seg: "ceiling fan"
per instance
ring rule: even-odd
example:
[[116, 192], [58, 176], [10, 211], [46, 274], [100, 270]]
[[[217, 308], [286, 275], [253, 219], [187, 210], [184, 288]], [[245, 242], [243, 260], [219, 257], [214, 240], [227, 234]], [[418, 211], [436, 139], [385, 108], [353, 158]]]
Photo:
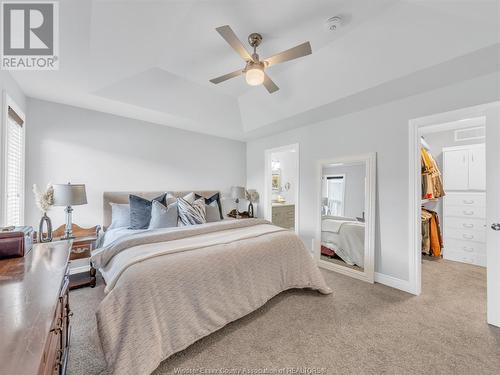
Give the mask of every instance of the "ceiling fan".
[[246, 64], [244, 68], [210, 80], [211, 83], [217, 84], [238, 76], [245, 74], [246, 82], [250, 85], [255, 86], [263, 84], [270, 94], [280, 89], [265, 72], [268, 67], [291, 60], [308, 55], [312, 53], [310, 43], [306, 42], [260, 61], [259, 55], [256, 52], [256, 48], [261, 44], [263, 37], [258, 33], [253, 33], [248, 36], [248, 41], [253, 50], [251, 56], [233, 31], [230, 26], [226, 25], [215, 29], [237, 53], [245, 60]]

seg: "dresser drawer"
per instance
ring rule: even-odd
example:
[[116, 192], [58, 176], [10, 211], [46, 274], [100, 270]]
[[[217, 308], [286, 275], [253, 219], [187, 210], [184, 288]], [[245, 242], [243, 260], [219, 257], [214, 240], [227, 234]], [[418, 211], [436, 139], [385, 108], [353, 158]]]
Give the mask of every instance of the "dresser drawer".
[[472, 207], [470, 206], [479, 207], [486, 207], [486, 198], [484, 193], [448, 193], [444, 198], [444, 204], [447, 206], [459, 206]]
[[486, 255], [486, 247], [485, 243], [469, 241], [464, 241], [452, 238], [444, 238], [444, 246], [447, 251], [462, 252], [472, 254], [479, 254]]
[[473, 218], [485, 219], [486, 211], [485, 207], [477, 207], [455, 206], [445, 206], [444, 211], [445, 221], [449, 217]]
[[445, 228], [444, 237], [463, 241], [486, 242], [486, 230], [484, 229], [480, 230], [458, 229], [449, 228]]
[[486, 255], [470, 253], [459, 251], [447, 250], [445, 247], [443, 255], [444, 259], [465, 263], [471, 264], [479, 266], [486, 267]]
[[91, 251], [93, 248], [93, 244], [92, 240], [87, 242], [82, 242], [74, 243], [71, 249], [70, 260], [73, 260], [85, 258], [89, 258], [91, 255]]
[[482, 230], [486, 227], [486, 223], [484, 219], [472, 219], [464, 217], [445, 217], [444, 220], [444, 227], [448, 229], [461, 229], [478, 230]]

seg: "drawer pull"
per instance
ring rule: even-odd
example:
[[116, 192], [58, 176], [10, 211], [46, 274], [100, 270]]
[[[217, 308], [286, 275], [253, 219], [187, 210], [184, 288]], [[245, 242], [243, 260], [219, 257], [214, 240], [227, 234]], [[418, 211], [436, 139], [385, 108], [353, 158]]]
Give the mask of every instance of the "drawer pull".
[[466, 234], [464, 234], [462, 235], [464, 239], [473, 239], [474, 237], [474, 235]]
[[463, 204], [474, 204], [474, 200], [463, 200]]
[[463, 211], [463, 214], [469, 216], [474, 215], [474, 211]]
[[474, 225], [473, 224], [465, 223], [464, 222], [463, 227], [468, 228], [474, 228]]
[[471, 247], [464, 246], [463, 249], [464, 251], [468, 252], [472, 252], [475, 250], [473, 249], [475, 248]]

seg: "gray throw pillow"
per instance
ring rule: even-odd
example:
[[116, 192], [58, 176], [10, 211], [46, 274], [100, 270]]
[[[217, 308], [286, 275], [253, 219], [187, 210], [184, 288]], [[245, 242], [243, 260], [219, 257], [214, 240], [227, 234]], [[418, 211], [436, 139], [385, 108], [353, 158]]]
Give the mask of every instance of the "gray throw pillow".
[[148, 229], [166, 228], [173, 227], [177, 226], [178, 215], [177, 202], [171, 204], [166, 207], [161, 203], [157, 201], [153, 201], [152, 203], [151, 218]]
[[121, 228], [123, 227], [128, 228], [130, 225], [130, 205], [126, 204], [110, 203], [112, 212], [112, 220], [111, 224], [107, 229]]
[[[220, 199], [220, 195], [221, 194], [217, 193], [209, 197], [204, 197], [206, 206], [213, 206], [217, 207], [219, 214], [219, 219], [215, 221], [215, 216], [212, 216], [212, 212], [211, 215], [211, 220], [208, 220], [208, 215], [207, 218], [207, 222], [211, 222], [216, 221], [223, 220], [224, 218], [222, 211], [222, 208]], [[199, 199], [203, 197], [202, 196], [197, 194], [195, 194], [195, 199]], [[206, 207], [208, 214], [208, 210], [209, 210], [213, 212], [214, 211]]]
[[[130, 225], [129, 229], [147, 229], [151, 220], [152, 201], [133, 195], [129, 195], [130, 211]], [[166, 194], [162, 194], [162, 195], [153, 199], [155, 201], [164, 202], [165, 200]]]
[[216, 201], [205, 205], [205, 209], [206, 221], [207, 223], [220, 221], [221, 220], [219, 206]]

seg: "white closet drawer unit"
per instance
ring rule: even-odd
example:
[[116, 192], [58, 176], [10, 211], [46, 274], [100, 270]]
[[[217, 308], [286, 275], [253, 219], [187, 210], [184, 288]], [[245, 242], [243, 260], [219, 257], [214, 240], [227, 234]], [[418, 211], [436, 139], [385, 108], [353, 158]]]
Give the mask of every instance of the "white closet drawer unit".
[[485, 193], [448, 193], [444, 198], [444, 204], [447, 206], [452, 206], [473, 207], [485, 207], [486, 205]]
[[478, 230], [456, 229], [445, 228], [444, 235], [445, 238], [451, 238], [464, 241], [468, 241], [485, 242], [486, 240], [486, 229]]
[[444, 211], [444, 220], [448, 219], [446, 218], [451, 217], [470, 218], [485, 219], [486, 213], [485, 207], [474, 207], [452, 206], [445, 206]]
[[444, 255], [445, 259], [471, 264], [484, 267], [486, 266], [486, 255], [480, 254], [469, 253], [461, 251], [447, 250], [445, 247], [444, 251]]
[[448, 251], [461, 252], [472, 254], [479, 254], [486, 255], [486, 246], [484, 243], [469, 241], [463, 241], [451, 238], [444, 238], [444, 252]]
[[445, 259], [473, 264], [483, 266], [486, 264], [486, 253], [485, 249], [486, 233], [486, 201], [484, 192], [447, 192], [443, 204], [444, 245], [443, 256]]
[[449, 229], [462, 229], [477, 230], [481, 230], [486, 228], [486, 221], [483, 219], [473, 219], [466, 217], [452, 217], [450, 216], [445, 218], [444, 224], [444, 228]]

